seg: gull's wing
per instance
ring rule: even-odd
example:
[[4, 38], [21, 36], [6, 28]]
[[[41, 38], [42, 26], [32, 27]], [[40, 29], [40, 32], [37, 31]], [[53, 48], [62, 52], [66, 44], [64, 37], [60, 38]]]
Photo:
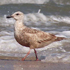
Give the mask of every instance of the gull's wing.
[[48, 33], [38, 30], [35, 29], [25, 28], [24, 31], [28, 37], [29, 36], [32, 40], [32, 38], [39, 43], [44, 42], [55, 40], [57, 37], [55, 35]]

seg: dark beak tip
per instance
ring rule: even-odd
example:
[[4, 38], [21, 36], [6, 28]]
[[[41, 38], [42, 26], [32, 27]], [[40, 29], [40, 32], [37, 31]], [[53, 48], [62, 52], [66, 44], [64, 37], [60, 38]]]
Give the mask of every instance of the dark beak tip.
[[13, 18], [11, 16], [7, 16], [6, 18]]

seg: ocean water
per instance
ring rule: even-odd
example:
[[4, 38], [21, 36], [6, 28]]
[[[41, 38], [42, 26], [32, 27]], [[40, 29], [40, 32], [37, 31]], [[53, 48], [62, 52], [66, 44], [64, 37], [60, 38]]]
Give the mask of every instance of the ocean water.
[[[68, 5], [56, 4], [52, 2], [48, 2], [47, 4], [14, 4], [0, 5], [0, 56], [5, 56], [20, 57], [24, 57], [29, 50], [29, 48], [24, 47], [26, 46], [20, 46], [22, 45], [18, 44], [14, 38], [14, 26], [15, 20], [13, 19], [7, 19], [6, 16], [10, 15], [17, 11], [19, 11], [23, 12], [25, 16], [24, 19], [24, 24], [29, 27], [32, 28], [41, 30], [47, 32], [54, 34], [57, 36], [66, 37], [67, 39], [65, 40], [54, 42], [47, 46], [46, 46], [43, 48], [36, 49], [38, 54], [39, 59], [41, 59], [43, 61], [48, 62], [46, 61], [55, 62], [70, 62], [70, 5]], [[35, 51], [31, 50], [31, 55], [30, 53], [29, 57], [34, 56], [34, 52]]]

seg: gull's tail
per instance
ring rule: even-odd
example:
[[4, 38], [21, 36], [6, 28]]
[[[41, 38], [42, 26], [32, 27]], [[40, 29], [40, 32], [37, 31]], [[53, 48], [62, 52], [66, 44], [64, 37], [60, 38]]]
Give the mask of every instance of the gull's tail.
[[63, 37], [56, 37], [58, 38], [54, 40], [57, 41], [59, 41], [67, 38]]

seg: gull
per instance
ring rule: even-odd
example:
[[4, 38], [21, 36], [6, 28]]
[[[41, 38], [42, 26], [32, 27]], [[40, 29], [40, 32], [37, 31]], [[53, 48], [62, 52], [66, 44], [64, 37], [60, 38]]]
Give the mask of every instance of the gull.
[[30, 53], [31, 49], [34, 49], [35, 57], [36, 57], [36, 61], [38, 61], [39, 60], [37, 56], [37, 53], [35, 48], [41, 48], [46, 46], [52, 43], [52, 42], [59, 41], [65, 39], [64, 37], [58, 37], [53, 34], [42, 31], [34, 29], [32, 29], [24, 25], [24, 20], [23, 22], [24, 16], [25, 15], [21, 12], [20, 11], [16, 12], [13, 14], [9, 16], [6, 17], [9, 18], [14, 18], [16, 20], [15, 23], [15, 27], [14, 36], [17, 42], [23, 46], [29, 47], [30, 49], [24, 58], [22, 58], [23, 62]]

